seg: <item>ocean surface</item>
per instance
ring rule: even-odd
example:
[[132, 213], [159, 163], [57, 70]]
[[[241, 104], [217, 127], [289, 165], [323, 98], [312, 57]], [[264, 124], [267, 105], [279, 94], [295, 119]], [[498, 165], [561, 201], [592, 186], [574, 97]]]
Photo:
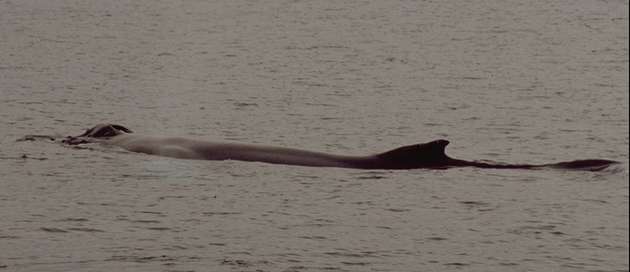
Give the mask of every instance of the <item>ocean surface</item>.
[[[599, 271], [628, 271], [628, 153], [629, 141], [628, 98], [628, 1], [406, 1], [249, 1], [130, 1], [0, 0], [0, 271]], [[456, 158], [517, 163], [541, 163], [595, 158], [616, 160], [622, 163], [600, 172], [549, 170], [504, 170], [474, 169], [378, 171], [274, 165], [254, 162], [181, 160], [133, 153], [97, 145], [70, 147], [49, 141], [15, 141], [29, 134], [64, 136], [80, 134], [87, 128], [103, 122], [123, 124], [138, 133], [284, 146], [341, 154], [370, 154], [442, 138], [451, 141], [446, 153]]]

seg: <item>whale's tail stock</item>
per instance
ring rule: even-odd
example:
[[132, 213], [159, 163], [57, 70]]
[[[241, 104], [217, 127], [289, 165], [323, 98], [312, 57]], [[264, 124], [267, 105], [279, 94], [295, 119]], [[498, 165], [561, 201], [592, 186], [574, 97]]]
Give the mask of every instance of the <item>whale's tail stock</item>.
[[376, 155], [380, 162], [379, 164], [385, 168], [394, 169], [410, 169], [419, 168], [442, 169], [453, 167], [471, 167], [501, 169], [543, 169], [547, 168], [571, 170], [594, 171], [601, 171], [620, 162], [602, 159], [587, 159], [545, 164], [513, 164], [485, 161], [471, 161], [455, 159], [448, 156], [445, 152], [445, 148], [450, 143], [448, 140], [440, 139], [431, 142], [400, 147], [380, 154]]
[[547, 167], [561, 169], [579, 170], [594, 171], [600, 171], [608, 168], [609, 167], [620, 163], [621, 162], [611, 160], [599, 159], [586, 159], [584, 160], [578, 160], [563, 162], [556, 163], [544, 165], [541, 167]]

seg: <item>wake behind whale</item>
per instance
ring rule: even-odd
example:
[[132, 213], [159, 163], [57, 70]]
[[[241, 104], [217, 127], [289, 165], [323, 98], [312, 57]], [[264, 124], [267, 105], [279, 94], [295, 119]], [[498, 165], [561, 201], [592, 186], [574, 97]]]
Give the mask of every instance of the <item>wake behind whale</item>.
[[[101, 143], [120, 147], [129, 151], [185, 159], [212, 160], [229, 160], [252, 161], [280, 164], [321, 167], [337, 167], [363, 169], [446, 169], [456, 167], [470, 167], [500, 169], [560, 169], [598, 171], [605, 169], [620, 162], [604, 159], [588, 159], [542, 164], [512, 164], [484, 161], [470, 161], [451, 158], [445, 152], [445, 148], [451, 142], [442, 139], [424, 143], [405, 146], [381, 153], [363, 156], [338, 155], [292, 148], [233, 143], [213, 142], [177, 137], [160, 137], [136, 135], [129, 129], [123, 126], [114, 124], [100, 124], [77, 136], [67, 136], [62, 142], [68, 145], [77, 145], [89, 143]], [[40, 138], [51, 139], [47, 136], [35, 135]]]

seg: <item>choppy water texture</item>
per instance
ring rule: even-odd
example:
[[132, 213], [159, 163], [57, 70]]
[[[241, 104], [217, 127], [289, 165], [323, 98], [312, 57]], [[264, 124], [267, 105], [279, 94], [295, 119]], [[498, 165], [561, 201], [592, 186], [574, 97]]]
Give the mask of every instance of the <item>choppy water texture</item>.
[[[600, 271], [628, 271], [628, 1], [114, 1], [5, 1], [0, 1], [0, 271]], [[335, 153], [365, 154], [440, 138], [451, 140], [448, 153], [457, 158], [532, 163], [591, 158], [614, 159], [623, 163], [614, 170], [599, 172], [456, 169], [447, 170], [375, 171], [271, 165], [262, 163], [190, 161], [156, 157], [97, 146], [79, 150], [44, 141], [14, 142], [25, 134], [77, 134], [99, 122], [118, 122], [140, 133], [196, 137], [295, 147]]]

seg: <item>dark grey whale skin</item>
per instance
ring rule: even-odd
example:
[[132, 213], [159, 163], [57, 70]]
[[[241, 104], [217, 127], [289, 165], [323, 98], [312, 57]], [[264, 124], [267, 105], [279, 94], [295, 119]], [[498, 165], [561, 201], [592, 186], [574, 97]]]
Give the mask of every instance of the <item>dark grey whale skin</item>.
[[363, 169], [444, 169], [456, 167], [470, 167], [500, 169], [543, 169], [547, 168], [598, 171], [618, 163], [617, 161], [598, 159], [589, 159], [543, 164], [508, 164], [492, 162], [469, 161], [451, 158], [444, 152], [449, 141], [441, 139], [425, 143], [405, 146], [378, 154], [365, 156], [353, 156], [339, 155], [289, 148], [230, 143], [218, 143], [174, 137], [166, 138], [134, 135], [131, 130], [123, 126], [114, 124], [100, 124], [77, 136], [68, 136], [61, 142], [70, 145], [98, 142], [118, 146], [133, 152], [188, 159], [215, 160], [231, 160], [254, 161], [281, 164], [320, 167], [337, 167]]

